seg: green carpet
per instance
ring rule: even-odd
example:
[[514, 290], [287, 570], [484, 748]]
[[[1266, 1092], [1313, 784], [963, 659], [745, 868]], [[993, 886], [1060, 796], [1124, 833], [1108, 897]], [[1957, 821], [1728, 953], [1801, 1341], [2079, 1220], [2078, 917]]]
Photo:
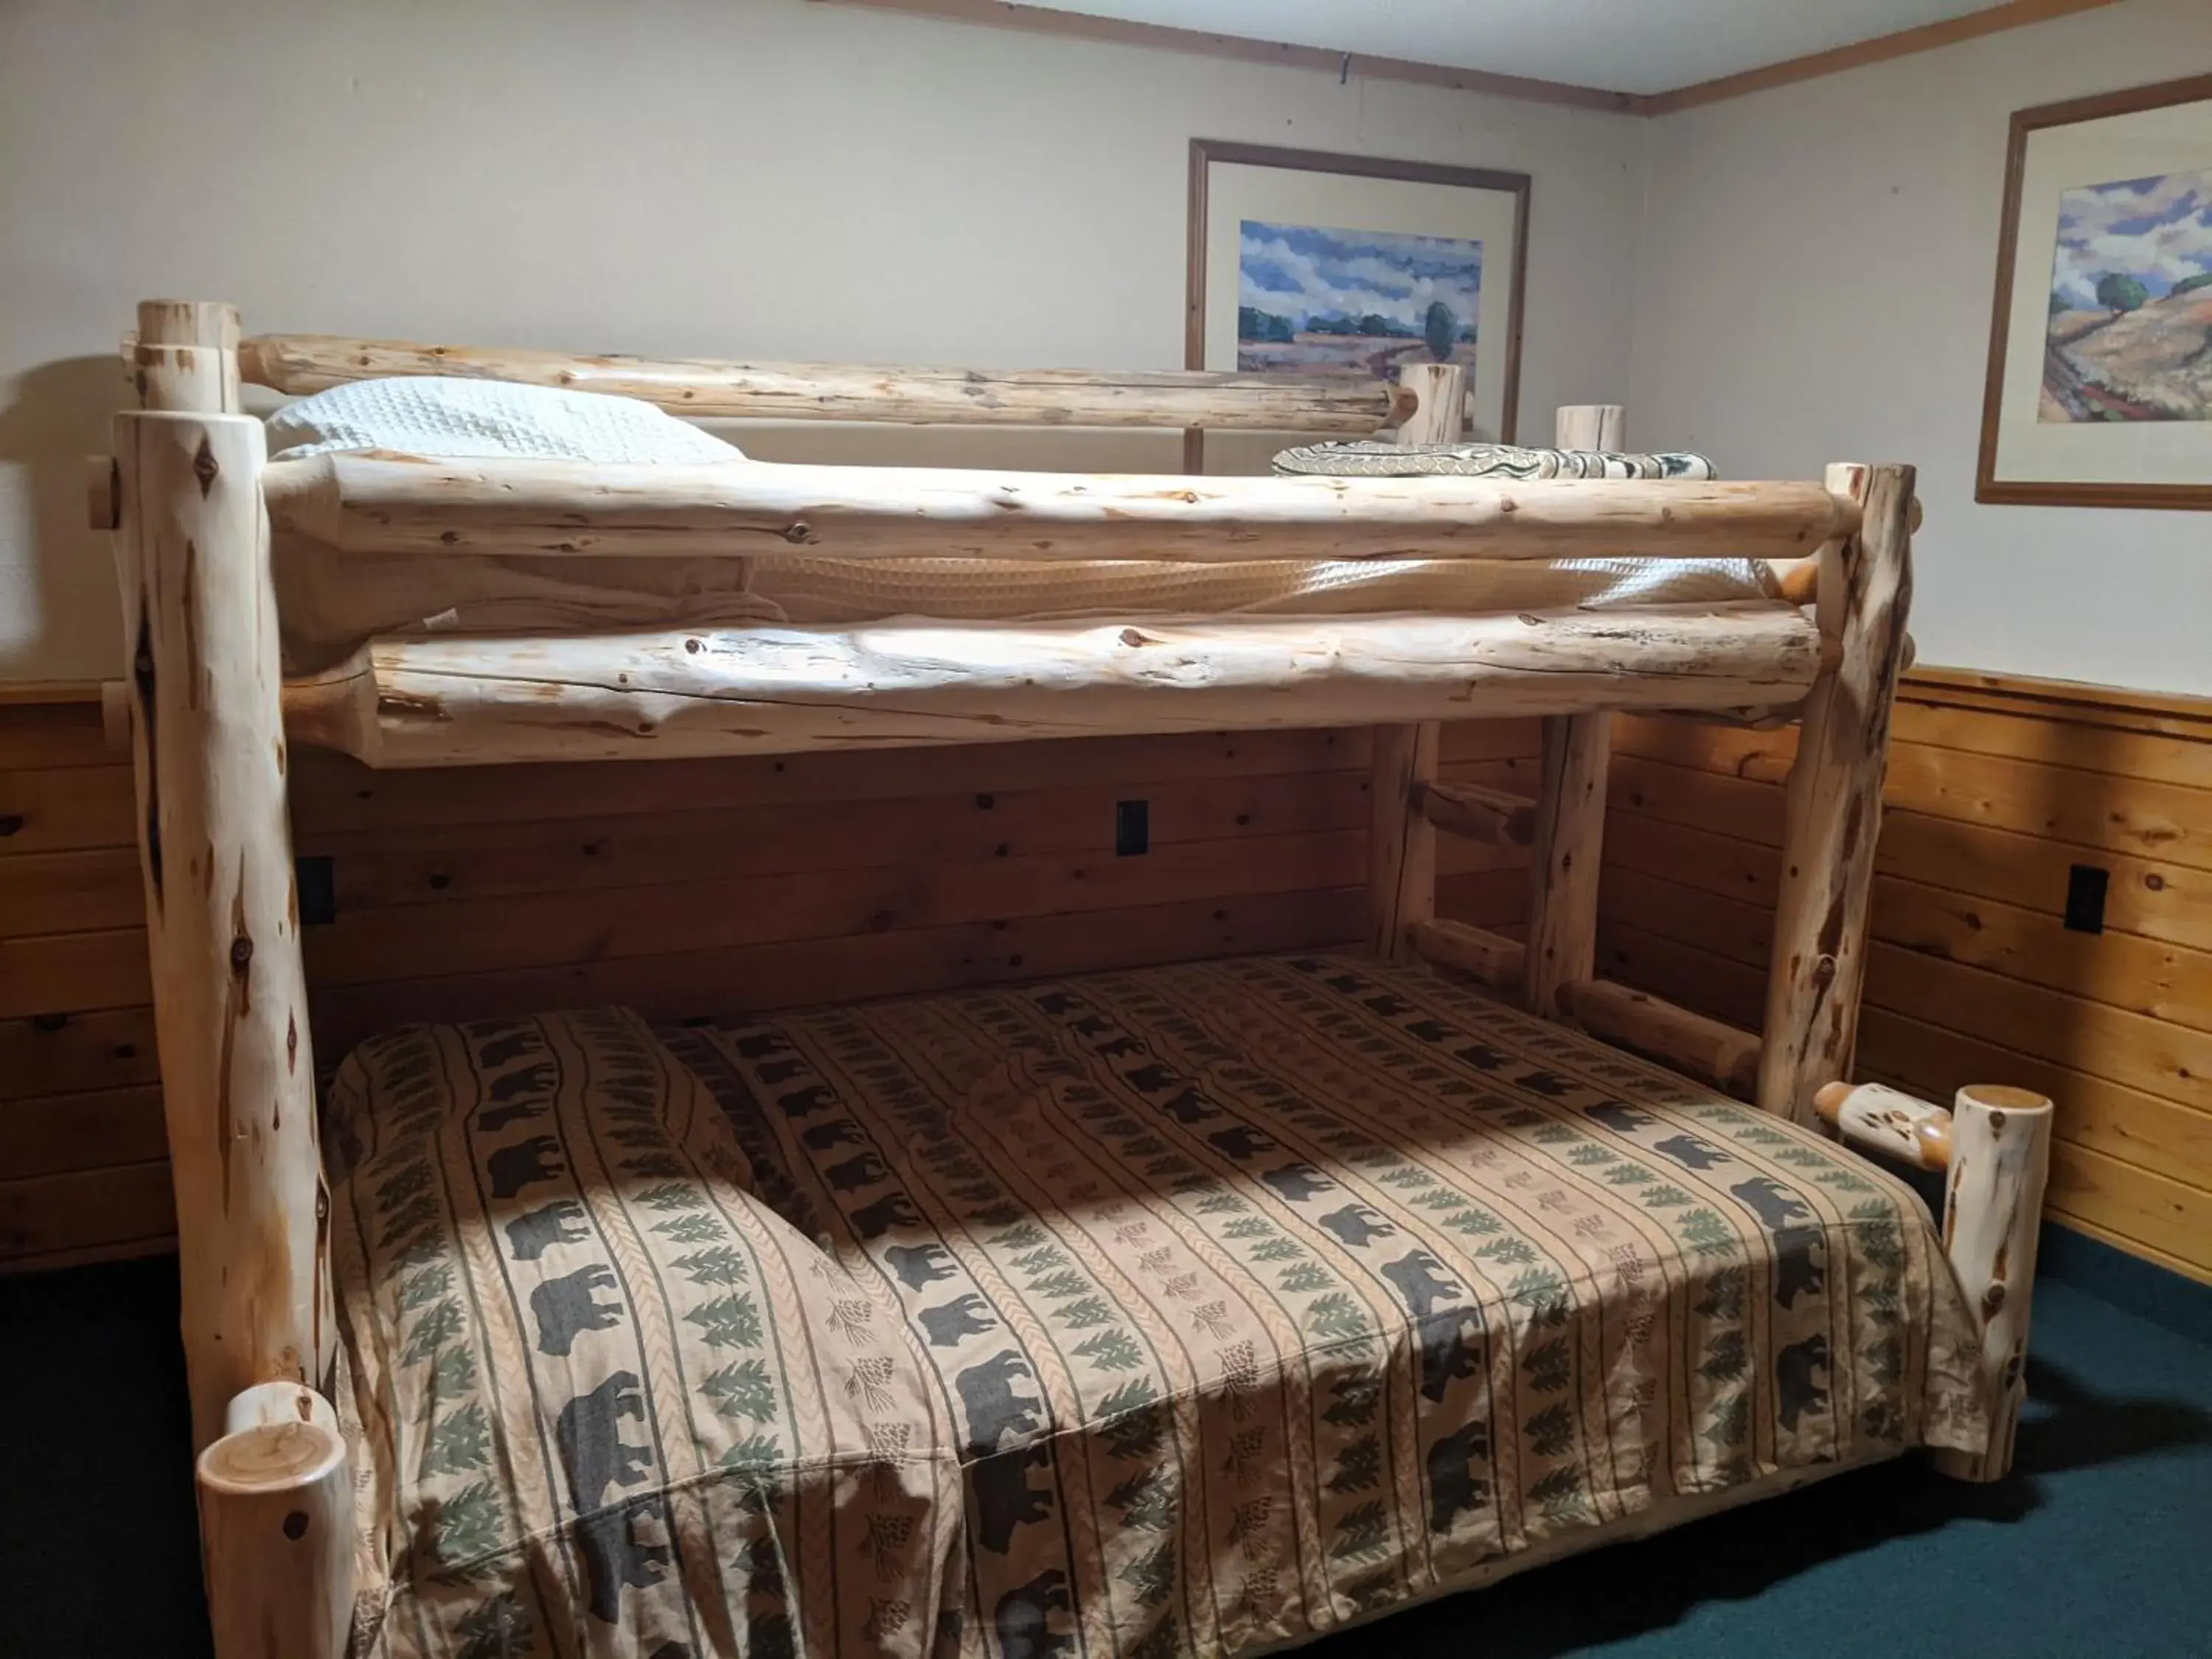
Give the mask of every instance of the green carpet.
[[[1780, 1655], [2165, 1659], [2212, 1655], [2212, 1350], [2059, 1282], [2037, 1293], [2031, 1414], [2021, 1431], [2018, 1474], [1998, 1487], [1971, 1488], [1936, 1478], [1914, 1460], [1861, 1472], [1649, 1540], [1600, 1552], [1395, 1617], [1307, 1650], [1319, 1659], [1534, 1659], [1568, 1655], [1728, 1659]], [[173, 1263], [157, 1261], [0, 1280], [0, 1656], [153, 1659], [205, 1654], [186, 1458], [187, 1418], [175, 1329]]]

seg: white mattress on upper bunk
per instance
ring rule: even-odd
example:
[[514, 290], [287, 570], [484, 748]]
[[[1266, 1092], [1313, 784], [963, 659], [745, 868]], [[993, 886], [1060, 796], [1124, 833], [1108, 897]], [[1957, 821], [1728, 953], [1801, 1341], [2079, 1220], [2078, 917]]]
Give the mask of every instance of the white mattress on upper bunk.
[[[1310, 615], [1419, 611], [1467, 613], [1731, 601], [1772, 595], [1768, 570], [1756, 561], [1620, 558], [1485, 562], [1437, 560], [1265, 561], [1226, 564], [1127, 561], [1029, 563], [958, 558], [854, 561], [814, 557], [725, 558], [337, 557], [310, 544], [279, 544], [278, 577], [288, 655], [295, 670], [321, 666], [373, 635], [428, 631], [552, 633], [775, 623], [831, 625], [913, 615], [960, 621], [1066, 620], [1097, 616]], [[762, 465], [710, 434], [637, 399], [476, 380], [416, 377], [345, 384], [286, 406], [269, 421], [272, 460], [368, 449], [441, 459], [519, 457], [605, 463]]]

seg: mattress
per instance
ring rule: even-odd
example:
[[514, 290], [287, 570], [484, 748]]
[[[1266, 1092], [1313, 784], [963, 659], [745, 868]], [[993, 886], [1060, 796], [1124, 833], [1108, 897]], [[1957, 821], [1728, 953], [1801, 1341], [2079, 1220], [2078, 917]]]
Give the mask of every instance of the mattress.
[[[1771, 577], [1759, 561], [1634, 558], [1480, 562], [1462, 560], [1254, 561], [1216, 565], [1141, 560], [1054, 562], [960, 559], [538, 558], [450, 555], [434, 559], [333, 554], [313, 542], [286, 536], [276, 547], [276, 574], [288, 666], [299, 672], [326, 666], [374, 635], [431, 631], [555, 633], [778, 623], [828, 627], [909, 615], [962, 622], [1211, 615], [1325, 615], [1420, 611], [1459, 614], [1729, 601], [1772, 596]], [[519, 456], [583, 461], [765, 466], [698, 428], [636, 400], [548, 388], [431, 377], [346, 384], [287, 406], [270, 419], [270, 448], [278, 460], [355, 449], [453, 459]], [[1374, 471], [1383, 464], [1359, 445], [1285, 452], [1297, 470]], [[1668, 476], [1711, 476], [1701, 457], [1569, 458], [1655, 464]], [[1422, 452], [1423, 465], [1472, 465], [1459, 451]]]
[[434, 1654], [1214, 1656], [1289, 1644], [1394, 1607], [1925, 1443], [1976, 1450], [1985, 1435], [1972, 1322], [1924, 1210], [1906, 1186], [1826, 1141], [1416, 967], [1302, 955], [1186, 965], [653, 1032], [621, 1010], [410, 1030], [366, 1044], [343, 1066], [324, 1110], [344, 1373], [334, 1393], [358, 1451], [362, 1659]]
[[1923, 1207], [1905, 1185], [1816, 1136], [1415, 967], [1304, 956], [1179, 966], [663, 1033], [726, 1105], [763, 1196], [840, 1262], [902, 1306], [958, 1428], [965, 1467], [971, 1649], [999, 1653], [1218, 1655], [1279, 1645], [1571, 1547], [1584, 1532], [1631, 1531], [1745, 1487], [1929, 1445], [1977, 1447], [1984, 1437], [1972, 1322]]

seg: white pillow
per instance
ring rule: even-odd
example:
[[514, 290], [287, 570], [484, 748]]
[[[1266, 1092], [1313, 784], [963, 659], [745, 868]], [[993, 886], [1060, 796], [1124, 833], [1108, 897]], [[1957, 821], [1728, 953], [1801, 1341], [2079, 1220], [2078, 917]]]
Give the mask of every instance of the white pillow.
[[400, 377], [344, 384], [291, 404], [268, 419], [270, 459], [287, 460], [333, 452], [380, 450], [441, 459], [539, 458], [607, 463], [684, 464], [744, 460], [742, 451], [646, 402], [624, 397], [481, 380], [444, 377]]

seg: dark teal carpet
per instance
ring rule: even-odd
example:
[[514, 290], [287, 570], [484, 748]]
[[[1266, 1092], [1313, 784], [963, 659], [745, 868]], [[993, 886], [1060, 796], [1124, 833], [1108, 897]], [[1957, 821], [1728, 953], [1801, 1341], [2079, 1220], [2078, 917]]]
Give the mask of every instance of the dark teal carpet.
[[[2035, 1311], [2032, 1415], [2021, 1431], [2019, 1474], [1999, 1487], [1973, 1489], [1936, 1479], [1913, 1460], [1856, 1474], [1646, 1541], [1603, 1551], [1401, 1615], [1308, 1650], [1317, 1659], [1529, 1659], [1577, 1654], [1681, 1659], [2004, 1655], [2005, 1659], [2189, 1659], [2212, 1655], [2212, 1350], [2060, 1283], [2045, 1283]], [[172, 1263], [156, 1261], [0, 1281], [0, 1656], [155, 1659], [204, 1654]]]

